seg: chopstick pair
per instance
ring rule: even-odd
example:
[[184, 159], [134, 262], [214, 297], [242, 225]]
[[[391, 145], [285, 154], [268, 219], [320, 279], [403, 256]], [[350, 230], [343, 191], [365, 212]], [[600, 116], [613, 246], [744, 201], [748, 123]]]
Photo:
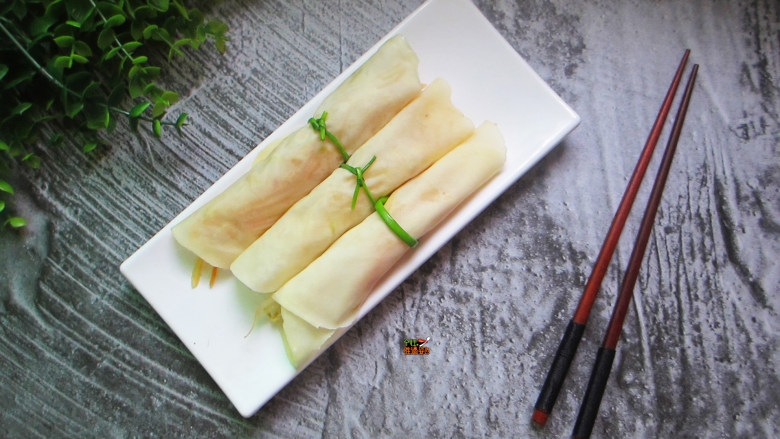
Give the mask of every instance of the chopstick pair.
[[[690, 53], [686, 50], [673, 79], [613, 220], [575, 313], [568, 325], [559, 346], [537, 401], [532, 419], [536, 424], [543, 426], [551, 412], [585, 329], [588, 317], [629, 213], [669, 112]], [[599, 351], [577, 419], [573, 433], [574, 438], [586, 438], [590, 436], [611, 369], [616, 347], [651, 231], [682, 128], [699, 65], [693, 65], [673, 126], [672, 130], [641, 224], [606, 334], [605, 338]]]

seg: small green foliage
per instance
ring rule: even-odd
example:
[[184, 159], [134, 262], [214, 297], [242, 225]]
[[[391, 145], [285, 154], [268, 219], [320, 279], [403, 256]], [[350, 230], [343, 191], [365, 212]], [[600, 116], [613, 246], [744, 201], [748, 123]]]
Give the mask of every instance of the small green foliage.
[[25, 220], [23, 218], [19, 217], [11, 217], [6, 220], [5, 224], [10, 226], [14, 228], [19, 228], [24, 226], [27, 224]]
[[161, 123], [160, 119], [154, 119], [153, 122], [153, 132], [156, 137], [160, 138], [161, 136]]
[[151, 104], [150, 102], [146, 101], [145, 101], [135, 105], [130, 111], [130, 117], [134, 117], [135, 118], [140, 116]]
[[[111, 134], [118, 127], [117, 118], [128, 117], [130, 129], [136, 130], [143, 121], [155, 137], [162, 137], [164, 127], [173, 127], [181, 134], [182, 127], [186, 126], [187, 113], [168, 118], [170, 108], [181, 98], [177, 93], [164, 89], [155, 83], [162, 69], [152, 64], [151, 54], [168, 51], [170, 60], [176, 55], [184, 55], [186, 50], [197, 49], [209, 39], [220, 53], [225, 53], [228, 27], [219, 20], [206, 20], [202, 11], [187, 6], [185, 0], [0, 0], [0, 103], [0, 169], [11, 169], [18, 164], [34, 169], [41, 166], [40, 150], [62, 144], [65, 138], [74, 139], [86, 154], [108, 143], [100, 138]], [[24, 219], [6, 216], [0, 220], [12, 227], [24, 227]], [[42, 136], [41, 130], [51, 121], [56, 121], [59, 133]], [[14, 191], [7, 182], [0, 180], [0, 194], [9, 197]], [[4, 215], [13, 208], [7, 198], [0, 201]]]
[[2, 191], [6, 192], [10, 194], [14, 194], [14, 191], [10, 184], [3, 180], [0, 180], [0, 191]]
[[97, 142], [89, 142], [85, 144], [82, 149], [84, 153], [88, 153], [92, 151], [97, 148]]
[[26, 164], [29, 168], [36, 169], [40, 167], [40, 157], [36, 155], [33, 153], [28, 153], [22, 158], [22, 162]]
[[126, 19], [123, 15], [118, 14], [110, 17], [111, 18], [106, 19], [103, 26], [104, 30], [110, 28], [120, 26], [125, 23]]

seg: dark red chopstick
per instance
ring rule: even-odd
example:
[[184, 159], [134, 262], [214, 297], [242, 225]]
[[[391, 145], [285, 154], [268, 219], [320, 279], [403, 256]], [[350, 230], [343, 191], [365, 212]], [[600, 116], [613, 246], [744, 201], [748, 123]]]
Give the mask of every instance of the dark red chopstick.
[[567, 374], [585, 328], [591, 308], [599, 290], [624, 226], [671, 107], [673, 99], [681, 80], [683, 71], [691, 50], [686, 50], [682, 58], [632, 175], [601, 249], [576, 311], [563, 336], [537, 401], [532, 419], [536, 424], [543, 426], [552, 410], [562, 385]]
[[634, 288], [650, 235], [680, 135], [689, 104], [698, 69], [697, 63], [691, 71], [663, 158], [645, 210], [630, 259], [624, 276], [622, 285], [601, 347], [598, 352], [595, 363], [573, 432], [572, 437], [577, 439], [590, 437], [614, 359], [617, 345], [627, 311], [633, 295]]

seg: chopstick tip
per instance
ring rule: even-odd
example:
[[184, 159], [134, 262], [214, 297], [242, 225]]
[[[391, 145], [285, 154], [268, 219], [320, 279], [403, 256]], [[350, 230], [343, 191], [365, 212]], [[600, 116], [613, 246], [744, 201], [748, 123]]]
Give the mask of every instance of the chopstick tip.
[[548, 415], [548, 413], [546, 413], [538, 409], [535, 409], [533, 414], [532, 419], [534, 425], [540, 427], [544, 427], [547, 421]]

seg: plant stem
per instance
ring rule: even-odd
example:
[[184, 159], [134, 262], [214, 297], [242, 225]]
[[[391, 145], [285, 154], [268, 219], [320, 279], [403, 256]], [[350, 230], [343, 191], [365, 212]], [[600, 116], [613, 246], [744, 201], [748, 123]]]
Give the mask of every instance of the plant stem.
[[[130, 59], [132, 62], [132, 57], [130, 53], [125, 49], [123, 45], [118, 39], [115, 33], [113, 38], [116, 43], [121, 50], [125, 55], [125, 59]], [[98, 14], [103, 21], [104, 24], [108, 22], [106, 18], [99, 9], [94, 1], [95, 0], [90, 0], [90, 2], [95, 10], [96, 10]]]
[[3, 24], [1, 19], [0, 21], [0, 28], [8, 37], [20, 51], [36, 69], [40, 73], [48, 80], [58, 87], [70, 94], [78, 97], [82, 97], [79, 94], [65, 86], [64, 84], [52, 75], [40, 64], [35, 60], [32, 56], [21, 44], [7, 28]]
[[[129, 112], [120, 108], [106, 105], [107, 108], [111, 111], [124, 115], [128, 117], [133, 117]], [[134, 116], [138, 119], [147, 122], [153, 122], [155, 119], [142, 116]], [[173, 126], [177, 124], [174, 122], [160, 120], [161, 125], [166, 125]]]

